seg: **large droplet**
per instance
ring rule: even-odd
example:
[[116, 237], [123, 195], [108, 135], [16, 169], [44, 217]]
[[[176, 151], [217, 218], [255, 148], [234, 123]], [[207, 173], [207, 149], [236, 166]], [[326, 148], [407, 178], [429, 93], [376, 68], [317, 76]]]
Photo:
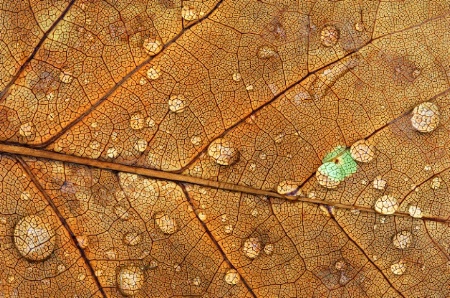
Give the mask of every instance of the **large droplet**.
[[231, 269], [226, 272], [224, 279], [226, 283], [231, 285], [235, 285], [240, 282], [240, 276], [238, 272], [235, 269]]
[[407, 231], [402, 231], [398, 233], [392, 238], [393, 245], [397, 248], [400, 249], [405, 249], [409, 247], [412, 243], [412, 239], [413, 237], [411, 232]]
[[419, 207], [412, 205], [410, 205], [408, 210], [409, 214], [414, 218], [422, 218], [423, 214], [422, 215], [422, 211]]
[[31, 261], [39, 261], [45, 259], [51, 255], [55, 247], [56, 238], [55, 237], [55, 232], [49, 222], [36, 215], [30, 215], [20, 220], [16, 225], [14, 231], [14, 243], [20, 254]]
[[298, 183], [294, 183], [296, 182], [286, 180], [279, 183], [277, 187], [277, 192], [280, 194], [295, 195], [296, 191], [297, 193]]
[[159, 212], [155, 214], [155, 221], [157, 225], [164, 234], [172, 234], [176, 232], [177, 230], [177, 225], [175, 220], [169, 216], [161, 212]]
[[146, 52], [151, 56], [153, 56], [157, 54], [161, 51], [163, 47], [162, 43], [159, 39], [151, 38], [146, 38], [143, 43], [143, 47]]
[[159, 66], [151, 66], [147, 71], [147, 78], [153, 80], [155, 80], [159, 78], [161, 74], [161, 70]]
[[144, 273], [142, 269], [136, 266], [128, 266], [122, 268], [117, 275], [117, 285], [121, 293], [126, 296], [133, 296], [137, 294], [142, 288], [144, 284], [145, 280]]
[[169, 108], [170, 111], [176, 113], [180, 113], [184, 111], [188, 104], [187, 103], [186, 99], [181, 95], [175, 95], [171, 96], [168, 102]]
[[230, 141], [222, 138], [218, 138], [211, 143], [208, 148], [208, 155], [214, 159], [217, 164], [222, 165], [231, 165], [238, 161], [239, 157], [239, 151], [235, 148], [233, 143]]
[[372, 143], [372, 142], [365, 140], [359, 140], [352, 145], [350, 149], [350, 152], [353, 159], [359, 162], [364, 162], [364, 163], [372, 161], [375, 156], [375, 147]]
[[338, 41], [340, 35], [339, 31], [336, 27], [331, 25], [327, 25], [322, 29], [320, 39], [321, 37], [321, 42], [323, 46], [328, 47], [334, 46]]
[[406, 270], [406, 264], [403, 260], [399, 261], [399, 262], [392, 265], [391, 266], [391, 270], [393, 274], [398, 275], [402, 275]]
[[389, 195], [384, 195], [375, 202], [375, 204], [374, 208], [376, 212], [383, 214], [394, 214], [398, 208], [398, 204], [396, 199], [393, 196]]
[[439, 108], [433, 103], [429, 102], [425, 102], [420, 104], [414, 108], [412, 117], [411, 122], [413, 127], [420, 132], [430, 132], [436, 129], [439, 123], [440, 117]]
[[249, 238], [244, 242], [243, 251], [246, 256], [251, 259], [253, 259], [257, 257], [260, 254], [261, 250], [261, 244], [259, 239], [255, 237], [250, 237], [252, 238]]

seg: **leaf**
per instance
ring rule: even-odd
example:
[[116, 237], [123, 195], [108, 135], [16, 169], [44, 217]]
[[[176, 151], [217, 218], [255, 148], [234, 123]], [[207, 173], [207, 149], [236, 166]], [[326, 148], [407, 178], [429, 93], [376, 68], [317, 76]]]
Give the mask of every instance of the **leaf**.
[[[226, 297], [449, 297], [450, 255], [448, 186], [450, 161], [449, 142], [449, 5], [444, 1], [256, 1], [234, 0], [196, 1], [161, 0], [147, 1], [3, 1], [1, 6], [0, 87], [0, 267], [1, 297], [162, 297], [185, 296]], [[320, 186], [315, 174], [323, 162], [334, 168], [349, 165], [330, 188]]]

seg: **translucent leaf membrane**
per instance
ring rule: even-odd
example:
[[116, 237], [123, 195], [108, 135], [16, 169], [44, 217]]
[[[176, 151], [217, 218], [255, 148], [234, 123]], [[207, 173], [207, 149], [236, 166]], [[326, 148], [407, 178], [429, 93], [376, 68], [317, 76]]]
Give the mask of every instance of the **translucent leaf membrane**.
[[[55, 212], [18, 162], [12, 158], [1, 155], [0, 160], [0, 220], [0, 259], [0, 278], [2, 282], [1, 293], [9, 297], [24, 297], [33, 296], [42, 297], [54, 295], [59, 296], [63, 291], [65, 295], [70, 296], [101, 297], [99, 290], [83, 257]], [[45, 229], [54, 235], [51, 246], [48, 241], [40, 241]], [[17, 225], [24, 227], [30, 222], [32, 217], [39, 218], [40, 224], [29, 226], [25, 229], [20, 229]], [[25, 226], [20, 224], [25, 220]]]
[[226, 283], [224, 279], [226, 272], [232, 265], [221, 252], [215, 241], [205, 229], [180, 186], [172, 182], [154, 180], [133, 174], [119, 173], [68, 164], [30, 159], [25, 160], [66, 221], [77, 237], [87, 239], [84, 251], [100, 282], [108, 296], [121, 297], [122, 293], [133, 293], [150, 297], [169, 297], [185, 295], [198, 295], [206, 293], [214, 297], [234, 296], [245, 297], [248, 291], [243, 282], [233, 286]]

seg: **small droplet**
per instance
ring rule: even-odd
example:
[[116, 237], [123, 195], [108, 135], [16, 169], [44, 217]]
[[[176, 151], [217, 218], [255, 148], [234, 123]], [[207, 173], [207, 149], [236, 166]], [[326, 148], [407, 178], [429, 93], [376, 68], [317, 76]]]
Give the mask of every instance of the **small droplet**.
[[143, 139], [139, 139], [136, 143], [134, 147], [137, 151], [142, 152], [144, 152], [146, 150], [147, 146], [147, 141]]
[[411, 216], [415, 218], [422, 218], [422, 212], [420, 208], [416, 206], [411, 205], [411, 207], [410, 205], [408, 211], [410, 215]]
[[394, 214], [398, 208], [398, 204], [396, 199], [393, 196], [389, 195], [384, 195], [375, 202], [374, 208], [376, 212], [383, 214]]
[[198, 214], [198, 218], [203, 222], [205, 221], [207, 217], [205, 213], [201, 212]]
[[117, 258], [117, 254], [115, 250], [111, 249], [112, 250], [107, 250], [105, 253], [106, 258], [109, 260], [115, 260]]
[[339, 30], [334, 26], [330, 25], [327, 25], [322, 29], [321, 34], [321, 42], [323, 46], [327, 47], [331, 47], [337, 44], [338, 41], [340, 36]]
[[262, 160], [266, 160], [267, 158], [267, 154], [263, 152], [262, 151], [259, 155], [259, 158]]
[[150, 269], [154, 269], [158, 267], [158, 263], [157, 261], [153, 259], [153, 261], [152, 259], [148, 265], [149, 270]]
[[264, 251], [266, 255], [271, 255], [273, 252], [274, 248], [273, 244], [266, 244], [264, 247]]
[[31, 215], [21, 219], [16, 225], [14, 229], [14, 243], [20, 254], [27, 259], [33, 261], [40, 261], [45, 259], [51, 255], [55, 247], [56, 239], [55, 232], [49, 222], [36, 215]]
[[62, 72], [61, 71], [59, 78], [62, 83], [68, 84], [72, 82], [73, 78], [72, 74], [70, 72], [66, 71]]
[[377, 255], [373, 255], [372, 259], [375, 261], [378, 260], [378, 256]]
[[350, 149], [350, 152], [353, 159], [359, 162], [363, 162], [366, 163], [372, 161], [375, 156], [375, 146], [370, 141], [366, 140], [359, 140], [352, 145]]
[[148, 79], [152, 80], [156, 80], [160, 77], [161, 73], [161, 70], [159, 66], [153, 66], [148, 69], [146, 74]]
[[282, 142], [284, 138], [285, 134], [283, 133], [281, 133], [277, 135], [274, 140], [276, 144], [277, 143], [278, 144]]
[[248, 91], [252, 91], [254, 89], [253, 85], [249, 84], [250, 85], [246, 85], [246, 90]]
[[89, 239], [88, 236], [84, 235], [80, 235], [76, 237], [76, 239], [78, 243], [79, 246], [84, 249], [88, 247], [89, 243]]
[[32, 122], [28, 122], [23, 124], [20, 126], [19, 134], [24, 137], [30, 137], [34, 132], [34, 126]]
[[113, 147], [107, 149], [107, 154], [106, 154], [108, 158], [117, 158], [119, 155], [119, 153], [117, 149]]
[[244, 242], [243, 251], [246, 256], [251, 259], [253, 259], [257, 257], [260, 254], [261, 250], [261, 244], [258, 238], [254, 237], [250, 237], [252, 238], [249, 238]]
[[139, 83], [141, 86], [145, 85], [147, 82], [146, 78], [142, 77], [141, 79], [140, 77]]
[[424, 170], [426, 171], [430, 171], [432, 169], [431, 165], [425, 165]]
[[254, 172], [256, 168], [256, 164], [254, 163], [250, 163], [248, 169], [250, 170], [248, 171]]
[[155, 214], [155, 221], [157, 225], [164, 234], [172, 234], [176, 232], [177, 230], [177, 225], [174, 219], [167, 215], [161, 212], [159, 212]]
[[402, 231], [398, 233], [392, 238], [393, 245], [397, 248], [400, 249], [404, 249], [409, 248], [412, 243], [412, 236], [411, 232], [407, 231]]
[[152, 118], [148, 117], [146, 119], [146, 123], [147, 127], [148, 127], [150, 128], [155, 126], [155, 122]]
[[137, 294], [142, 288], [145, 280], [145, 276], [143, 270], [136, 266], [129, 266], [121, 268], [117, 275], [117, 285], [121, 293], [126, 296], [133, 296]]
[[256, 217], [260, 214], [259, 213], [257, 209], [253, 209], [251, 213], [251, 215], [254, 217]]
[[83, 281], [86, 277], [86, 275], [82, 273], [81, 272], [78, 276], [78, 280]]
[[194, 278], [193, 281], [193, 285], [198, 286], [200, 286], [201, 282], [200, 276], [199, 278], [198, 276]]
[[132, 115], [131, 114], [130, 121], [130, 127], [134, 130], [139, 130], [143, 128], [144, 127], [144, 123], [145, 119], [144, 116], [140, 113], [136, 113]]
[[233, 80], [237, 82], [241, 80], [242, 78], [240, 73], [237, 72], [232, 75]]
[[405, 273], [406, 269], [406, 265], [404, 261], [402, 260], [397, 263], [394, 264], [390, 267], [393, 274], [397, 275], [401, 275]]
[[346, 269], [347, 265], [345, 261], [341, 260], [340, 260], [336, 262], [335, 265], [335, 269], [339, 271], [342, 271]]
[[130, 214], [129, 214], [128, 210], [123, 207], [119, 205], [117, 205], [114, 210], [116, 215], [117, 216], [122, 220], [128, 220], [130, 218]]
[[275, 50], [272, 46], [265, 45], [258, 48], [257, 53], [258, 58], [263, 59], [268, 59], [276, 56], [277, 54]]
[[384, 222], [385, 224], [387, 220], [386, 217], [380, 217], [380, 223], [384, 224]]
[[355, 30], [359, 32], [362, 32], [364, 29], [364, 24], [361, 22], [356, 22], [355, 25]]
[[66, 268], [65, 265], [61, 264], [59, 264], [57, 268], [57, 269], [59, 273], [63, 272]]
[[351, 214], [355, 215], [359, 215], [360, 214], [360, 210], [356, 209], [353, 209], [349, 212], [351, 212]]
[[187, 6], [183, 6], [181, 13], [182, 14], [182, 18], [187, 21], [192, 21], [198, 19], [197, 13], [194, 7]]
[[130, 233], [125, 234], [123, 240], [124, 244], [131, 246], [135, 246], [139, 244], [141, 242], [141, 238], [140, 234], [134, 232], [130, 232]]
[[184, 97], [185, 96], [179, 95], [174, 95], [172, 96], [171, 96], [168, 102], [169, 108], [170, 111], [176, 113], [180, 113], [184, 111], [187, 106], [187, 102]]
[[436, 129], [439, 123], [440, 119], [440, 115], [438, 107], [434, 103], [428, 102], [424, 102], [415, 107], [412, 114], [411, 122], [413, 127], [420, 132], [430, 132]]
[[202, 144], [201, 143], [202, 140], [200, 136], [194, 135], [196, 136], [192, 136], [191, 138], [191, 142], [194, 146], [198, 146]]
[[174, 267], [174, 268], [176, 272], [180, 272], [181, 270], [181, 266], [179, 264], [175, 264]]
[[224, 228], [224, 232], [227, 234], [231, 234], [233, 230], [233, 226], [231, 225], [226, 225]]
[[237, 162], [239, 158], [239, 151], [235, 148], [233, 143], [230, 141], [222, 138], [218, 138], [211, 143], [208, 148], [208, 154], [217, 164], [226, 166], [231, 165]]
[[277, 191], [279, 194], [286, 195], [294, 195], [297, 190], [298, 186], [298, 183], [291, 181], [287, 180], [279, 183], [277, 187]]
[[95, 150], [99, 149], [101, 145], [100, 144], [98, 141], [95, 140], [89, 143], [89, 147], [94, 150]]
[[146, 52], [151, 56], [153, 56], [157, 54], [161, 51], [163, 47], [162, 42], [158, 39], [150, 38], [146, 38], [143, 43], [143, 47]]
[[31, 199], [32, 198], [31, 194], [27, 191], [23, 191], [25, 192], [22, 192], [20, 198], [23, 200], [27, 201]]
[[381, 176], [377, 176], [374, 180], [373, 183], [373, 187], [376, 189], [380, 190], [384, 190], [386, 186], [387, 182], [384, 180], [383, 180]]
[[440, 188], [442, 180], [442, 179], [438, 177], [434, 177], [431, 182], [430, 187], [435, 190]]
[[240, 281], [240, 276], [236, 269], [231, 269], [227, 271], [224, 278], [225, 282], [230, 285], [235, 285], [239, 283]]
[[335, 163], [333, 163], [327, 162], [329, 163], [322, 164], [318, 169], [316, 173], [316, 178], [319, 184], [324, 187], [331, 189], [337, 188], [341, 181], [330, 176], [329, 173], [334, 170], [329, 168], [331, 167], [330, 166], [334, 167], [333, 164]]

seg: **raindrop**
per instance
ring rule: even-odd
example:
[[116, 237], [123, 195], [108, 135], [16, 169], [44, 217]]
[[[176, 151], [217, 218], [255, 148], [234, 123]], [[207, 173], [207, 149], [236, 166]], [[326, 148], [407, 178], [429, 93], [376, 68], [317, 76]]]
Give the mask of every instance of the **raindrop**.
[[147, 146], [147, 141], [143, 139], [139, 139], [136, 143], [134, 147], [137, 151], [142, 152], [144, 152], [146, 150]]
[[406, 270], [406, 265], [404, 261], [402, 260], [397, 263], [394, 264], [390, 267], [393, 274], [398, 275], [402, 275]]
[[380, 190], [384, 190], [386, 186], [387, 182], [384, 180], [383, 180], [381, 176], [377, 176], [374, 180], [373, 183], [373, 187], [376, 189]]
[[331, 25], [327, 25], [322, 29], [320, 39], [321, 37], [321, 42], [323, 46], [328, 47], [334, 46], [338, 42], [340, 35], [339, 31], [336, 27]]
[[183, 96], [181, 95], [175, 95], [171, 96], [168, 102], [169, 108], [170, 111], [176, 113], [180, 113], [184, 111], [187, 106], [187, 102]]
[[195, 8], [188, 6], [183, 6], [181, 13], [182, 14], [182, 18], [187, 21], [192, 21], [198, 19], [197, 13], [195, 9]]
[[392, 238], [393, 245], [397, 248], [400, 249], [404, 249], [409, 248], [412, 242], [412, 236], [411, 232], [407, 231], [402, 231], [398, 233]]
[[286, 194], [290, 195], [294, 195], [298, 187], [298, 184], [292, 181], [287, 180], [279, 183], [277, 187], [277, 192], [284, 195]]
[[30, 137], [34, 132], [34, 126], [32, 122], [28, 122], [21, 125], [19, 130], [19, 134], [24, 137]]
[[146, 38], [143, 43], [143, 47], [146, 52], [151, 56], [153, 56], [157, 54], [161, 51], [163, 47], [162, 43], [159, 39], [147, 38]]
[[224, 228], [224, 232], [227, 234], [231, 234], [233, 230], [233, 226], [231, 225], [226, 225]]
[[239, 158], [239, 151], [235, 148], [233, 143], [230, 141], [222, 138], [218, 138], [211, 143], [208, 148], [208, 155], [215, 160], [216, 163], [220, 165], [231, 165], [237, 162]]
[[62, 72], [61, 71], [59, 78], [62, 83], [68, 84], [72, 82], [73, 78], [72, 74], [70, 72], [66, 71]]
[[439, 123], [440, 117], [439, 108], [433, 103], [429, 102], [425, 102], [420, 104], [414, 108], [412, 117], [411, 122], [413, 127], [420, 132], [430, 132], [436, 129]]
[[398, 208], [398, 204], [396, 199], [393, 196], [389, 195], [384, 195], [375, 202], [375, 204], [374, 208], [376, 212], [383, 214], [394, 214]]
[[117, 285], [121, 293], [126, 296], [133, 296], [137, 294], [142, 288], [144, 284], [145, 278], [143, 270], [138, 267], [134, 266], [128, 266], [122, 268], [117, 275]]
[[277, 54], [274, 48], [270, 46], [266, 45], [265, 45], [258, 48], [257, 53], [258, 58], [263, 59], [268, 59], [276, 56]]
[[143, 128], [144, 126], [144, 116], [140, 113], [134, 113], [130, 118], [130, 127], [134, 130], [139, 130]]
[[122, 207], [124, 206], [117, 205], [114, 210], [117, 217], [121, 219], [122, 220], [128, 220], [130, 217], [130, 215], [126, 208]]
[[141, 237], [140, 234], [134, 232], [130, 232], [130, 233], [125, 234], [123, 240], [124, 244], [125, 244], [129, 246], [134, 246], [138, 245], [141, 241]]
[[199, 278], [198, 276], [193, 279], [193, 284], [196, 286], [200, 286], [201, 282], [200, 276]]
[[192, 136], [191, 138], [191, 142], [194, 146], [198, 146], [202, 144], [201, 143], [202, 140], [200, 136], [194, 135], [196, 136]]
[[153, 66], [148, 69], [146, 74], [148, 79], [153, 80], [155, 80], [159, 78], [161, 74], [161, 70], [159, 66]]
[[249, 238], [244, 242], [243, 251], [246, 256], [251, 259], [253, 259], [257, 257], [260, 254], [261, 250], [261, 244], [258, 238], [254, 237], [250, 237], [252, 238]]
[[40, 217], [36, 215], [31, 215], [21, 219], [16, 225], [14, 231], [14, 243], [20, 254], [30, 261], [40, 261], [45, 259], [51, 255], [55, 247], [56, 238], [55, 233], [49, 222], [45, 221]]
[[237, 82], [241, 80], [242, 78], [240, 73], [234, 73], [232, 76], [233, 80]]
[[230, 285], [235, 285], [239, 283], [240, 281], [240, 276], [236, 269], [231, 269], [227, 271], [224, 278], [225, 282]]
[[20, 198], [23, 200], [27, 201], [31, 199], [32, 198], [31, 194], [27, 191], [23, 191], [25, 192], [22, 192]]
[[157, 225], [164, 234], [172, 234], [176, 232], [177, 230], [177, 225], [174, 219], [167, 215], [161, 212], [159, 212], [155, 214], [155, 221]]
[[119, 153], [117, 149], [113, 147], [107, 149], [107, 157], [112, 158], [117, 158], [119, 155]]
[[353, 159], [359, 162], [364, 162], [364, 163], [372, 161], [375, 156], [375, 146], [370, 142], [366, 140], [359, 140], [352, 145], [350, 149], [350, 152]]
[[442, 180], [442, 179], [438, 177], [434, 177], [431, 182], [430, 187], [435, 190], [440, 188]]
[[420, 208], [416, 206], [411, 205], [411, 207], [410, 205], [408, 211], [410, 215], [411, 216], [415, 218], [422, 218], [422, 212]]
[[203, 222], [205, 221], [207, 217], [205, 213], [201, 212], [198, 214], [198, 218]]
[[79, 246], [84, 249], [88, 247], [89, 243], [89, 239], [88, 236], [84, 235], [80, 235], [76, 237], [76, 239], [78, 243]]
[[274, 248], [273, 244], [266, 244], [264, 247], [264, 251], [266, 255], [271, 255], [273, 252]]

